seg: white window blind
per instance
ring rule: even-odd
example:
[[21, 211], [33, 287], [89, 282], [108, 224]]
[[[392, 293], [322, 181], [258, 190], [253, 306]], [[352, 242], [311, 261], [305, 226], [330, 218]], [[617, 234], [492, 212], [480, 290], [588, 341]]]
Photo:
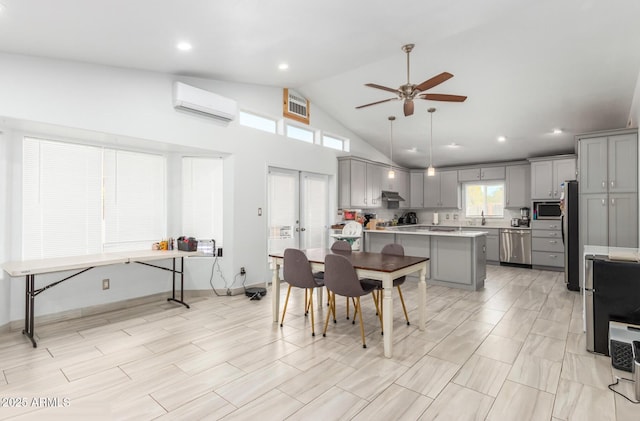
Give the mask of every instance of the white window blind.
[[223, 245], [223, 221], [222, 217], [223, 207], [223, 160], [218, 158], [184, 157], [182, 161], [183, 172], [182, 223], [183, 234], [201, 239], [215, 239], [217, 248]]
[[150, 154], [106, 149], [104, 155], [104, 233], [105, 251], [147, 249], [154, 242], [166, 237], [165, 160], [163, 156]]
[[166, 181], [165, 158], [159, 155], [136, 153], [25, 137], [23, 148], [23, 201], [22, 254], [24, 259], [32, 259], [78, 255], [120, 250], [149, 249], [152, 243], [166, 237]]
[[102, 152], [100, 148], [29, 138], [25, 138], [23, 145], [23, 201], [22, 254], [24, 259], [35, 259], [97, 253], [102, 252], [101, 188], [102, 174], [101, 170]]

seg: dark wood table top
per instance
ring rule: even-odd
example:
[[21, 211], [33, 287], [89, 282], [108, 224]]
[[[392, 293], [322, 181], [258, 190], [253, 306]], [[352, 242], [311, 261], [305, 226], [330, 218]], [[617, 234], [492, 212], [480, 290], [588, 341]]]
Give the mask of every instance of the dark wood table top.
[[[430, 259], [425, 257], [403, 256], [398, 256], [378, 253], [366, 252], [333, 251], [329, 249], [316, 248], [303, 250], [308, 260], [312, 263], [320, 263], [324, 264], [325, 257], [330, 254], [338, 254], [346, 257], [356, 269], [363, 269], [384, 272], [392, 272], [403, 269], [418, 263], [424, 262]], [[284, 251], [279, 253], [272, 253], [268, 255], [271, 257], [283, 258]]]

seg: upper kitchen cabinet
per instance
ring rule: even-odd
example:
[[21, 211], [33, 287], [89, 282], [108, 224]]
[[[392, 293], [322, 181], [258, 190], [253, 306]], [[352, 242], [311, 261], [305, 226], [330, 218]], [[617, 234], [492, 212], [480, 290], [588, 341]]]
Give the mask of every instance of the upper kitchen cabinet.
[[424, 208], [424, 171], [420, 170], [422, 171], [416, 172], [414, 171], [410, 172], [410, 181], [409, 208]]
[[505, 166], [495, 166], [497, 167], [474, 168], [459, 170], [458, 173], [458, 181], [461, 182], [477, 181], [488, 180], [486, 181], [495, 180], [505, 180]]
[[410, 204], [409, 171], [395, 167], [393, 169], [395, 174], [394, 178], [389, 178], [388, 175], [389, 167], [383, 167], [381, 178], [381, 190], [397, 192], [406, 201], [400, 201], [399, 206], [401, 208], [408, 208]]
[[597, 193], [625, 193], [637, 191], [637, 132], [628, 132], [594, 137], [578, 137], [580, 192], [584, 194]]
[[531, 186], [530, 175], [530, 164], [524, 164], [522, 165], [514, 165], [506, 166], [505, 193], [505, 208], [514, 208], [529, 207], [531, 202], [531, 197], [530, 190]]
[[[384, 205], [381, 195], [382, 190], [397, 191], [406, 201], [409, 191], [409, 176], [407, 170], [395, 168], [395, 179], [388, 179], [388, 172], [389, 166], [354, 158], [347, 157], [338, 159], [338, 185], [339, 195], [338, 202], [340, 208], [377, 208]], [[404, 202], [400, 202], [400, 207], [407, 207]]]
[[460, 208], [460, 195], [458, 187], [458, 171], [436, 171], [435, 176], [428, 176], [424, 172], [424, 207], [429, 208]]
[[567, 180], [572, 180], [576, 179], [576, 159], [573, 157], [568, 158], [566, 155], [561, 157], [553, 157], [531, 160], [531, 199], [554, 200], [559, 200], [562, 192], [562, 183]]

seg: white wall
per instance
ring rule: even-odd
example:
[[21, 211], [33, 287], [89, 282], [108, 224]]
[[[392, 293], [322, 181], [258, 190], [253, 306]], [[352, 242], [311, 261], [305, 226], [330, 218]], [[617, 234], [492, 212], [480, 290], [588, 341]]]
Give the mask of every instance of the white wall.
[[[7, 198], [9, 194], [10, 155], [9, 144], [4, 133], [0, 132], [0, 263], [9, 260], [9, 247], [11, 235], [11, 228], [9, 216]], [[4, 271], [0, 271], [0, 327], [8, 323], [10, 319], [10, 308], [9, 304], [10, 290], [10, 279]]]
[[[5, 54], [0, 54], [0, 117], [0, 127], [10, 124], [19, 128], [9, 142], [19, 150], [11, 155], [11, 187], [0, 188], [0, 193], [13, 190], [11, 212], [0, 225], [6, 232], [12, 226], [20, 227], [20, 140], [23, 133], [47, 134], [47, 127], [54, 127], [58, 138], [66, 132], [71, 137], [99, 141], [120, 142], [120, 138], [146, 139], [163, 151], [172, 146], [180, 148], [196, 148], [230, 155], [225, 160], [224, 251], [223, 274], [230, 281], [243, 265], [247, 271], [247, 285], [265, 282], [269, 277], [267, 262], [266, 216], [257, 216], [257, 208], [266, 209], [266, 171], [269, 166], [297, 169], [335, 176], [337, 170], [336, 151], [240, 126], [235, 121], [226, 127], [206, 118], [174, 110], [172, 106], [172, 82], [178, 80], [236, 99], [241, 108], [276, 117], [281, 115], [282, 89], [173, 76], [164, 74]], [[140, 266], [127, 265], [93, 270], [46, 292], [47, 299], [38, 298], [37, 315], [119, 300], [166, 290], [169, 274]], [[312, 106], [312, 127], [350, 138], [352, 154], [383, 162], [386, 158], [318, 108]], [[10, 320], [22, 318], [23, 306], [23, 283], [15, 281], [8, 295], [5, 281], [0, 292], [0, 302], [11, 300]], [[187, 279], [186, 288], [209, 289], [208, 280], [199, 276]], [[19, 241], [11, 243], [10, 251], [0, 255], [3, 261], [21, 258]], [[170, 205], [169, 229], [175, 229], [180, 213]], [[99, 287], [102, 277], [110, 277], [112, 288], [104, 293]], [[40, 282], [58, 279], [57, 275], [38, 277]], [[21, 232], [12, 232], [12, 237], [19, 238]], [[335, 180], [331, 198], [335, 201]], [[0, 324], [5, 317], [0, 309]]]

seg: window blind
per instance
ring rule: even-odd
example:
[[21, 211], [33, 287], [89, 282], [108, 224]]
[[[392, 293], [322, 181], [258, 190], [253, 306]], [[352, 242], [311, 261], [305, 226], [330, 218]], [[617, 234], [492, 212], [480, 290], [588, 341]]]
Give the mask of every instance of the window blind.
[[222, 221], [223, 203], [223, 160], [218, 158], [190, 157], [182, 157], [182, 182], [183, 186], [182, 209], [182, 224], [183, 234], [201, 239], [215, 239], [217, 248], [223, 245], [223, 225]]

